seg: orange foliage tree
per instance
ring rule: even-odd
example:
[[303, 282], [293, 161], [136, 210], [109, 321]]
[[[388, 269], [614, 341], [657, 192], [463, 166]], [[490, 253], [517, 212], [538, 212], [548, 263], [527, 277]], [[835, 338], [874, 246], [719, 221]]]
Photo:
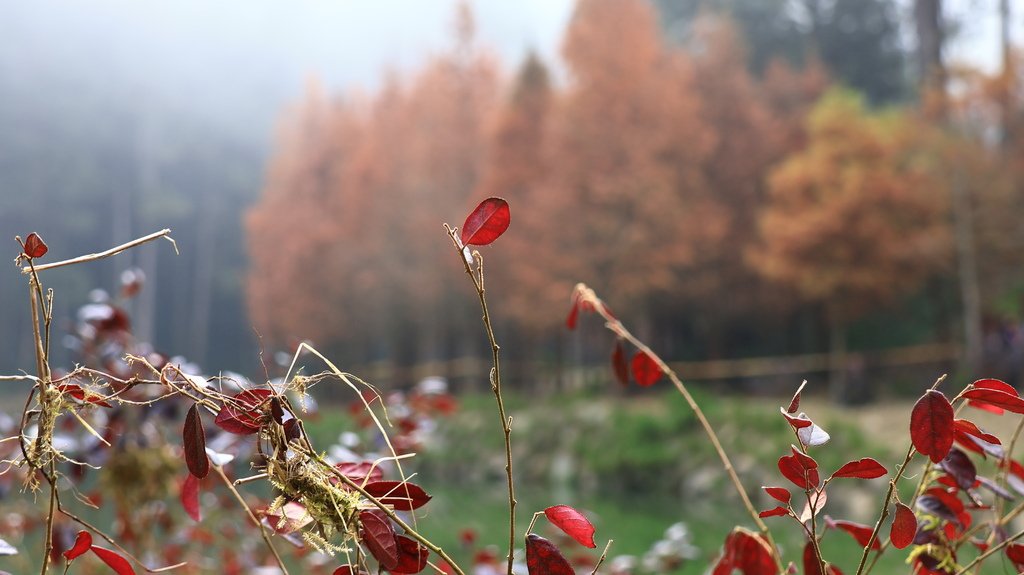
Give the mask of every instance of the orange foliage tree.
[[795, 287], [807, 300], [824, 305], [832, 329], [831, 342], [835, 362], [833, 372], [837, 392], [843, 393], [844, 325], [870, 308], [916, 290], [927, 277], [946, 267], [949, 260], [948, 196], [938, 167], [929, 159], [929, 142], [938, 136], [906, 113], [871, 114], [857, 95], [834, 89], [819, 103], [809, 118], [808, 148], [792, 156], [774, 170], [769, 179], [770, 202], [759, 223], [763, 242], [751, 252], [751, 262], [766, 276]]

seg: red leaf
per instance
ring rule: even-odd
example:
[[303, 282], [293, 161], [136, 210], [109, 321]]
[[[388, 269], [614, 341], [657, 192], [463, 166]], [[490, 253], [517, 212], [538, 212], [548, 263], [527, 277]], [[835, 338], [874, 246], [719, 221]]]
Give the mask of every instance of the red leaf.
[[789, 514], [789, 511], [786, 507], [778, 506], [772, 509], [761, 511], [758, 515], [759, 517], [764, 518], [776, 516], [784, 516]]
[[393, 506], [394, 510], [408, 511], [422, 507], [432, 498], [420, 486], [411, 483], [395, 481], [377, 481], [364, 486], [365, 491], [379, 500], [383, 503]]
[[651, 356], [645, 352], [639, 351], [634, 356], [631, 363], [632, 374], [638, 385], [645, 387], [653, 385], [662, 375], [662, 371], [655, 360]]
[[795, 447], [791, 446], [792, 455], [781, 457], [778, 462], [778, 466], [782, 475], [802, 489], [806, 490], [811, 489], [817, 486], [820, 478], [817, 469], [817, 463], [810, 457], [798, 451]]
[[995, 436], [983, 431], [972, 422], [964, 419], [954, 419], [954, 425], [957, 431], [979, 438], [991, 444], [1001, 445], [1001, 441]]
[[579, 308], [579, 297], [574, 297], [572, 306], [568, 315], [566, 319], [566, 327], [570, 330], [575, 330], [578, 322]]
[[912, 509], [901, 503], [896, 503], [895, 513], [890, 533], [890, 540], [893, 546], [898, 549], [903, 549], [910, 545], [914, 540], [917, 530], [917, 519]]
[[466, 219], [461, 231], [461, 240], [464, 245], [486, 245], [491, 243], [506, 231], [510, 223], [510, 210], [507, 202], [503, 198], [491, 197], [481, 202]]
[[88, 531], [82, 530], [78, 532], [74, 545], [71, 549], [64, 551], [63, 556], [67, 561], [71, 561], [89, 550], [92, 544], [92, 536]]
[[208, 475], [210, 468], [209, 461], [205, 450], [206, 446], [205, 435], [197, 404], [193, 404], [186, 414], [183, 431], [183, 445], [186, 463], [191, 474], [201, 479]]
[[804, 575], [821, 575], [821, 567], [814, 549], [812, 542], [808, 540], [805, 545], [802, 556], [804, 568]]
[[397, 535], [396, 540], [398, 548], [398, 563], [395, 568], [391, 569], [391, 572], [397, 574], [413, 574], [418, 573], [426, 567], [429, 554], [428, 549], [409, 537]]
[[130, 563], [123, 557], [112, 550], [97, 546], [92, 546], [90, 550], [95, 554], [105, 563], [115, 571], [119, 575], [135, 575], [135, 572]]
[[555, 545], [546, 539], [538, 535], [531, 533], [526, 536], [526, 561], [529, 575], [576, 575], [574, 570]]
[[1014, 387], [1007, 383], [997, 379], [991, 378], [976, 380], [971, 387], [977, 388], [990, 389], [1004, 392], [1019, 397], [1019, 393]]
[[802, 390], [806, 385], [808, 381], [804, 380], [798, 389], [794, 394], [789, 405], [785, 410], [785, 413], [789, 413], [791, 414], [796, 413], [799, 407], [801, 399], [801, 394]]
[[221, 408], [215, 419], [215, 425], [231, 433], [243, 435], [257, 434], [262, 424], [263, 414], [258, 408], [273, 395], [273, 391], [266, 389], [250, 389], [237, 394]]
[[[383, 479], [383, 472], [380, 467], [364, 461], [365, 462], [345, 462], [336, 464], [334, 468], [358, 485], [364, 486], [369, 483], [378, 482]], [[341, 481], [336, 478], [331, 478], [332, 484]]]
[[544, 510], [545, 515], [549, 521], [582, 545], [591, 548], [595, 548], [594, 536], [595, 528], [583, 514], [568, 505], [557, 505], [549, 507]]
[[813, 423], [805, 414], [801, 414], [801, 416], [795, 416], [780, 407], [780, 411], [792, 427], [797, 430], [813, 425]]
[[771, 548], [763, 538], [741, 527], [737, 527], [727, 536], [723, 549], [722, 555], [712, 569], [712, 575], [729, 575], [738, 569], [744, 575], [775, 575], [778, 571], [773, 557]]
[[929, 457], [933, 463], [938, 463], [947, 455], [952, 446], [954, 436], [953, 427], [954, 415], [952, 407], [946, 397], [940, 392], [936, 390], [929, 390], [919, 399], [912, 410], [910, 426], [910, 433], [913, 445], [921, 453]]
[[1022, 567], [1024, 567], [1024, 544], [1013, 543], [1008, 545], [1005, 549], [1005, 554], [1015, 566], [1017, 571], [1020, 572]]
[[364, 510], [359, 512], [359, 519], [362, 526], [362, 538], [370, 552], [384, 568], [390, 570], [396, 567], [398, 563], [398, 550], [395, 532], [389, 520], [378, 510]]
[[[866, 525], [854, 522], [842, 520], [834, 520], [826, 516], [826, 525], [831, 528], [837, 528], [847, 532], [863, 547], [867, 546], [869, 540], [873, 531], [873, 527]], [[881, 550], [881, 544], [876, 536], [871, 546], [871, 550]]]
[[181, 488], [180, 494], [180, 501], [185, 511], [194, 521], [201, 522], [201, 516], [199, 496], [200, 490], [200, 480], [190, 472], [187, 476]]
[[762, 486], [762, 489], [770, 496], [780, 502], [789, 504], [792, 497], [791, 492], [787, 489], [782, 487]]
[[347, 565], [339, 567], [332, 572], [332, 575], [352, 575], [353, 572], [351, 566]]
[[47, 253], [48, 247], [38, 234], [32, 231], [27, 237], [24, 243], [24, 254], [31, 258], [37, 258], [41, 257]]
[[962, 394], [963, 397], [971, 400], [971, 405], [978, 407], [978, 402], [1020, 414], [1024, 414], [1024, 399], [1022, 399], [1015, 394], [1011, 394], [1003, 391], [992, 389], [979, 388], [975, 389], [970, 389]]
[[313, 519], [305, 507], [300, 503], [292, 501], [287, 503], [277, 511], [272, 513], [264, 510], [262, 514], [266, 518], [268, 523], [277, 533], [284, 534], [292, 533], [311, 523]]
[[832, 475], [835, 477], [851, 477], [867, 479], [877, 478], [887, 474], [886, 468], [872, 458], [863, 458], [857, 461], [852, 461], [844, 465]]
[[614, 375], [619, 383], [623, 386], [628, 386], [629, 380], [629, 369], [627, 365], [623, 343], [621, 338], [617, 339], [611, 356]]

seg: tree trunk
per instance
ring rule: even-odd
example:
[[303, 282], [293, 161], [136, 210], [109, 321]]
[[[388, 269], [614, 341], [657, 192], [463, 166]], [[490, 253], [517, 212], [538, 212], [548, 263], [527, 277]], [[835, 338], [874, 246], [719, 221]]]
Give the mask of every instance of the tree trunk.
[[914, 0], [914, 18], [918, 41], [918, 72], [922, 88], [941, 94], [945, 91], [946, 75], [942, 55], [943, 36], [941, 26], [941, 17], [942, 11], [941, 0]]

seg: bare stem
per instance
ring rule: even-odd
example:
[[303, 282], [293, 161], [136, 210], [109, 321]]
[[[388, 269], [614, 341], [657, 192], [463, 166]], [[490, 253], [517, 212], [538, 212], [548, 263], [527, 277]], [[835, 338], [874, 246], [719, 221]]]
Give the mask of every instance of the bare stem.
[[[97, 260], [116, 255], [126, 250], [162, 237], [165, 238], [173, 244], [177, 253], [177, 247], [176, 242], [170, 237], [171, 229], [164, 229], [101, 252], [79, 256], [71, 259], [41, 265], [33, 267], [35, 271], [40, 271]], [[22, 273], [29, 273], [32, 269], [28, 266], [22, 267]]]
[[496, 341], [485, 296], [483, 258], [477, 251], [472, 255], [477, 261], [475, 272], [470, 260], [466, 255], [455, 229], [445, 224], [445, 229], [452, 241], [458, 256], [463, 263], [466, 273], [471, 279], [478, 297], [482, 313], [482, 320], [492, 352], [492, 368], [490, 372], [490, 382], [492, 391], [495, 397], [504, 437], [509, 513], [509, 543], [507, 559], [507, 575], [513, 575], [513, 556], [516, 538], [515, 527], [515, 512], [516, 504], [513, 475], [511, 440], [511, 419], [506, 413], [501, 392], [500, 347]]
[[735, 470], [716, 433], [699, 405], [675, 372], [659, 356], [627, 330], [623, 324], [609, 312], [603, 301], [598, 298], [594, 291], [583, 284], [578, 284], [575, 291], [580, 301], [586, 301], [592, 304], [595, 311], [604, 318], [608, 329], [651, 357], [684, 398], [702, 426], [720, 459], [724, 468], [750, 516], [771, 548], [776, 565], [780, 573], [785, 571], [777, 546], [767, 526], [759, 516]]

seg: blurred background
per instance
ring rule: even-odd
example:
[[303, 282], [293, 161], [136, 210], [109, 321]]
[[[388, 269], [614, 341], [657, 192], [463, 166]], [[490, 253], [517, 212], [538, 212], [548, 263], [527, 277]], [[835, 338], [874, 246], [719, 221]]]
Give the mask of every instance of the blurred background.
[[[309, 341], [342, 368], [394, 393], [387, 398], [410, 422], [407, 433], [442, 532], [437, 541], [469, 552], [503, 538], [502, 445], [486, 390], [489, 355], [474, 295], [441, 223], [458, 224], [483, 197], [501, 195], [512, 205], [512, 228], [485, 249], [488, 295], [502, 349], [526, 508], [584, 501], [622, 554], [641, 556], [660, 539], [681, 555], [704, 554], [685, 571], [700, 574], [732, 525], [746, 521], [694, 419], [680, 398], [661, 386], [618, 388], [608, 363], [614, 340], [591, 314], [582, 314], [576, 331], [565, 328], [574, 284], [590, 284], [628, 326], [691, 382], [745, 479], [756, 482], [775, 473], [776, 448], [793, 440], [765, 395], [785, 403], [802, 378], [810, 380], [808, 411], [834, 435], [821, 464], [832, 469], [853, 453], [893, 459], [913, 399], [947, 371], [956, 389], [981, 376], [1021, 384], [1024, 349], [1024, 6], [1010, 0], [452, 0], [147, 2], [56, 0], [0, 4], [0, 226], [11, 259], [19, 252], [13, 236], [38, 232], [51, 247], [46, 262], [98, 251], [169, 226], [181, 255], [161, 241], [104, 261], [47, 272], [43, 278], [56, 292], [54, 365], [84, 361], [82, 325], [96, 325], [94, 302], [111, 301], [125, 312], [107, 327], [203, 373], [239, 372], [258, 382], [281, 373], [300, 341]], [[12, 267], [0, 279], [0, 374], [28, 370], [34, 364], [24, 278]], [[325, 384], [315, 391], [326, 409], [308, 425], [319, 444], [351, 447], [360, 412], [335, 409], [352, 395]], [[418, 414], [415, 384], [438, 375], [459, 400], [438, 413]], [[829, 512], [867, 521], [871, 486], [837, 492]], [[679, 519], [702, 526], [691, 534], [664, 530]], [[878, 569], [905, 573], [901, 558], [889, 556]], [[1002, 437], [1009, 423], [978, 419]], [[558, 396], [544, 405], [526, 398], [537, 392]], [[469, 519], [458, 504], [469, 496], [476, 506]]]
[[[456, 224], [483, 196], [503, 195], [514, 209], [512, 233], [486, 251], [492, 299], [514, 386], [569, 390], [608, 378], [579, 368], [607, 363], [608, 338], [595, 328], [569, 334], [563, 326], [573, 284], [585, 281], [688, 377], [747, 391], [789, 390], [800, 376], [828, 380], [835, 398], [858, 402], [908, 381], [915, 390], [939, 371], [959, 368], [1015, 381], [1024, 361], [1021, 201], [1024, 148], [1019, 50], [1024, 14], [1008, 0], [675, 0], [484, 2], [129, 2], [106, 0], [85, 5], [76, 2], [8, 3], [0, 8], [5, 48], [0, 51], [0, 227], [10, 237], [38, 230], [57, 259], [101, 249], [166, 226], [173, 229], [182, 254], [160, 245], [52, 275], [60, 330], [71, 331], [76, 310], [96, 287], [116, 295], [122, 270], [139, 268], [147, 286], [129, 305], [136, 336], [170, 355], [183, 355], [207, 369], [260, 373], [259, 352], [291, 352], [302, 339], [387, 387], [406, 385], [429, 373], [448, 376], [456, 387], [477, 387], [485, 346], [470, 293], [440, 223]], [[31, 364], [22, 279], [13, 271], [0, 279], [0, 369], [7, 373]]]

